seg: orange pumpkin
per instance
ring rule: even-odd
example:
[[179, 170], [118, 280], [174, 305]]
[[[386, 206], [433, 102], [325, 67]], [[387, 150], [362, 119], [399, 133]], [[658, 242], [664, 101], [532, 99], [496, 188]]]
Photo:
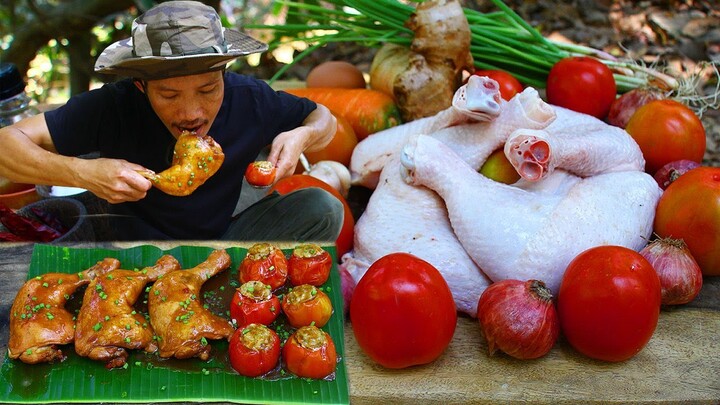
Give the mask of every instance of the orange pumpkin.
[[357, 137], [353, 129], [348, 120], [337, 114], [334, 114], [337, 120], [337, 129], [333, 138], [327, 146], [321, 150], [312, 152], [304, 152], [305, 156], [311, 164], [324, 160], [329, 160], [336, 161], [346, 166], [349, 166], [352, 153], [358, 142]]

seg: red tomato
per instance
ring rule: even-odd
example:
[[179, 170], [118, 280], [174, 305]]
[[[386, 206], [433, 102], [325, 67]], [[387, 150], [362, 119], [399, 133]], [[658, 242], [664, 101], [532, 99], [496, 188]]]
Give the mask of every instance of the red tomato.
[[347, 202], [338, 191], [323, 181], [312, 176], [301, 174], [297, 174], [281, 179], [270, 188], [269, 192], [276, 191], [281, 194], [285, 194], [298, 189], [310, 187], [319, 187], [329, 192], [344, 204], [344, 217], [342, 229], [336, 241], [336, 246], [338, 259], [352, 248], [353, 244], [354, 230], [355, 221], [351, 210]]
[[704, 275], [709, 276], [720, 276], [720, 168], [714, 167], [698, 167], [685, 173], [669, 185], [660, 198], [657, 208], [654, 225], [654, 231], [661, 237], [671, 237], [684, 240], [690, 250], [693, 257], [699, 264]]
[[386, 368], [400, 368], [429, 363], [439, 357], [449, 345], [455, 331], [457, 319], [456, 307], [448, 285], [437, 269], [418, 257], [405, 253], [391, 253], [375, 261], [355, 287], [350, 308], [350, 315], [354, 334], [359, 346], [372, 359]]
[[249, 164], [245, 172], [245, 177], [250, 185], [258, 187], [265, 187], [269, 186], [274, 182], [276, 174], [276, 168], [270, 161], [256, 161]]
[[275, 246], [265, 242], [252, 245], [248, 250], [246, 256], [241, 263], [239, 267], [239, 279], [241, 283], [245, 283], [249, 281], [260, 281], [271, 286], [273, 290], [277, 289], [285, 284], [287, 279], [287, 260], [281, 250]]
[[236, 330], [231, 337], [228, 350], [231, 365], [239, 374], [249, 377], [255, 377], [260, 376], [274, 369], [278, 364], [280, 353], [280, 340], [278, 336], [275, 332], [264, 325], [258, 324], [251, 324]]
[[282, 304], [282, 309], [286, 316], [289, 324], [296, 328], [313, 324], [318, 327], [324, 326], [329, 320], [333, 311], [332, 304], [329, 297], [321, 290], [309, 284], [305, 284], [293, 288], [283, 297]]
[[335, 371], [337, 362], [337, 355], [335, 345], [330, 335], [314, 326], [303, 326], [295, 331], [287, 340], [283, 346], [282, 353], [285, 364], [288, 370], [299, 377], [321, 379], [327, 377]]
[[616, 84], [611, 70], [601, 62], [594, 58], [581, 56], [563, 58], [553, 66], [548, 74], [546, 91], [547, 99], [549, 103], [603, 119], [607, 116], [611, 106], [616, 96]]
[[523, 92], [523, 85], [513, 76], [511, 74], [501, 70], [476, 70], [473, 75], [489, 77], [499, 83], [501, 97], [505, 100], [509, 100], [517, 94]]
[[581, 353], [594, 359], [615, 362], [627, 360], [637, 354], [649, 341], [656, 328], [659, 316], [661, 301], [661, 288], [658, 276], [651, 264], [637, 252], [628, 248], [617, 246], [599, 246], [580, 253], [568, 266], [562, 280], [557, 299], [557, 308], [562, 332], [573, 347]]
[[240, 328], [252, 323], [257, 323], [265, 325], [269, 325], [274, 321], [281, 310], [281, 306], [278, 297], [273, 294], [271, 286], [258, 281], [248, 281], [237, 288], [230, 305], [230, 315], [232, 320], [236, 322], [237, 327]]
[[625, 129], [638, 144], [646, 161], [645, 171], [653, 175], [667, 163], [683, 159], [701, 163], [706, 149], [706, 134], [702, 123], [692, 110], [680, 103], [673, 100], [665, 99], [652, 101], [637, 109], [629, 121]]
[[332, 264], [332, 259], [329, 253], [316, 244], [309, 243], [299, 245], [295, 247], [288, 261], [288, 276], [292, 285], [297, 286], [297, 285], [308, 284], [316, 286], [320, 286], [326, 282], [329, 277]]

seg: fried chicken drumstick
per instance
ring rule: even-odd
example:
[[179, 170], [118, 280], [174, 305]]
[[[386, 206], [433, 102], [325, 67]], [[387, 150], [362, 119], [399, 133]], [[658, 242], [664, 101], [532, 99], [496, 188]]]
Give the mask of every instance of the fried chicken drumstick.
[[220, 145], [208, 135], [199, 135], [186, 131], [178, 138], [174, 149], [171, 167], [159, 173], [148, 170], [138, 171], [141, 175], [152, 181], [154, 186], [166, 193], [175, 196], [188, 196], [218, 171], [224, 160], [224, 154]]
[[75, 333], [75, 349], [78, 355], [105, 362], [107, 368], [123, 367], [128, 356], [128, 349], [142, 349], [148, 352], [154, 352], [158, 349], [153, 338], [154, 332], [152, 327], [142, 314], [135, 311], [133, 306], [143, 291], [146, 284], [156, 280], [167, 273], [181, 268], [180, 264], [172, 255], [164, 255], [158, 259], [155, 265], [141, 270], [133, 270], [117, 269], [94, 279], [87, 287], [79, 313]]
[[207, 340], [212, 339], [230, 338], [234, 330], [229, 321], [213, 314], [204, 307], [200, 297], [203, 283], [230, 266], [231, 260], [226, 250], [214, 250], [205, 261], [190, 269], [173, 271], [167, 274], [155, 282], [148, 295], [148, 307], [151, 323], [158, 338], [159, 356], [165, 358], [174, 357], [180, 359], [195, 357], [205, 360], [209, 358], [210, 346]]
[[59, 346], [73, 342], [75, 334], [75, 321], [73, 315], [65, 309], [66, 302], [78, 288], [89, 283], [94, 279], [120, 267], [118, 259], [106, 258], [84, 271], [72, 274], [62, 273], [48, 273], [29, 280], [21, 287], [14, 301], [10, 315], [10, 333], [8, 345], [8, 354], [10, 358], [17, 359], [30, 364], [65, 359]]

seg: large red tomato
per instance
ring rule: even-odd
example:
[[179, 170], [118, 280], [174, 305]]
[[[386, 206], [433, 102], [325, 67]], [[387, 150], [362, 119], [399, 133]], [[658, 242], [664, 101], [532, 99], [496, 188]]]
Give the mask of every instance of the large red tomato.
[[499, 83], [501, 97], [505, 100], [509, 100], [517, 94], [523, 92], [523, 85], [513, 76], [509, 73], [501, 70], [476, 70], [473, 75], [489, 77]]
[[546, 95], [549, 103], [603, 119], [607, 116], [611, 106], [616, 96], [616, 84], [611, 70], [601, 62], [594, 58], [581, 56], [563, 58], [553, 66], [548, 75], [546, 86]]
[[595, 359], [614, 362], [627, 360], [637, 354], [649, 341], [657, 325], [661, 303], [661, 288], [658, 276], [651, 264], [637, 252], [628, 248], [617, 246], [599, 246], [587, 250], [579, 254], [568, 266], [562, 280], [557, 299], [557, 308], [562, 332], [572, 346], [582, 354]]
[[448, 346], [454, 334], [457, 318], [456, 308], [448, 285], [437, 269], [418, 257], [405, 253], [391, 253], [379, 259], [372, 264], [355, 288], [350, 309], [350, 317], [355, 337], [362, 350], [374, 361], [387, 368], [402, 368], [432, 362], [442, 354]]
[[672, 236], [674, 238], [683, 239], [688, 246], [693, 257], [699, 264], [704, 275], [720, 276], [720, 168], [714, 167], [698, 167], [687, 172], [670, 184], [661, 197], [657, 207], [654, 225], [655, 232], [662, 237]]
[[680, 103], [673, 100], [664, 99], [652, 101], [637, 109], [630, 119], [625, 129], [638, 144], [646, 161], [645, 171], [653, 175], [666, 164], [674, 161], [686, 159], [700, 163], [703, 158], [706, 147], [706, 134], [702, 123], [692, 110]]
[[300, 174], [296, 174], [279, 180], [269, 189], [269, 192], [276, 191], [281, 194], [285, 194], [300, 189], [310, 187], [319, 187], [331, 193], [343, 203], [344, 209], [344, 217], [342, 229], [336, 241], [336, 246], [338, 259], [352, 248], [353, 244], [354, 230], [355, 221], [351, 210], [347, 202], [337, 190], [323, 181], [309, 175]]

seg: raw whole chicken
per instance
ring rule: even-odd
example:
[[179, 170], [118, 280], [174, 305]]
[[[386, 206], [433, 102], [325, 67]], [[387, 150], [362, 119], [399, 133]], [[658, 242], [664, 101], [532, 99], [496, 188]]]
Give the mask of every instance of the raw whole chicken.
[[[357, 282], [372, 263], [384, 255], [395, 252], [408, 252], [426, 260], [441, 271], [449, 285], [459, 310], [475, 316], [479, 296], [490, 282], [460, 244], [452, 229], [442, 200], [431, 190], [406, 184], [401, 177], [400, 151], [405, 140], [415, 133], [430, 133], [452, 148], [474, 166], [479, 167], [495, 149], [502, 146], [510, 134], [517, 128], [543, 128], [554, 118], [551, 108], [541, 100], [534, 89], [529, 89], [508, 103], [501, 100], [497, 83], [489, 79], [476, 77], [458, 92], [451, 108], [437, 115], [405, 124], [406, 132], [395, 128], [370, 136], [358, 145], [351, 161], [351, 166], [363, 167], [367, 178], [372, 178], [374, 167], [382, 168], [379, 182], [355, 228], [354, 250], [343, 257], [343, 265]], [[378, 152], [376, 156], [384, 162], [378, 163], [368, 159], [365, 165], [360, 163], [360, 156], [372, 156], [364, 146], [365, 142]], [[363, 177], [355, 171], [356, 179]]]
[[[359, 144], [352, 158], [351, 167], [354, 183], [372, 187], [379, 171], [379, 180], [365, 212], [356, 223], [354, 249], [343, 257], [343, 265], [357, 282], [374, 260], [394, 251], [409, 252], [433, 264], [446, 278], [459, 310], [475, 316], [479, 296], [490, 282], [508, 278], [542, 280], [556, 293], [566, 265], [581, 251], [601, 244], [616, 244], [640, 250], [650, 235], [655, 207], [661, 192], [651, 177], [643, 172], [644, 162], [639, 148], [626, 132], [586, 115], [546, 105], [530, 87], [508, 102], [501, 102], [499, 114], [485, 122], [458, 118], [457, 106], [426, 119], [416, 121], [375, 134]], [[504, 147], [506, 155], [523, 179], [513, 186], [491, 181], [476, 171], [497, 147]], [[483, 105], [475, 101], [477, 90], [487, 100], [490, 85], [474, 86], [466, 90], [467, 105]], [[365, 141], [374, 143], [371, 149], [363, 145]]]

